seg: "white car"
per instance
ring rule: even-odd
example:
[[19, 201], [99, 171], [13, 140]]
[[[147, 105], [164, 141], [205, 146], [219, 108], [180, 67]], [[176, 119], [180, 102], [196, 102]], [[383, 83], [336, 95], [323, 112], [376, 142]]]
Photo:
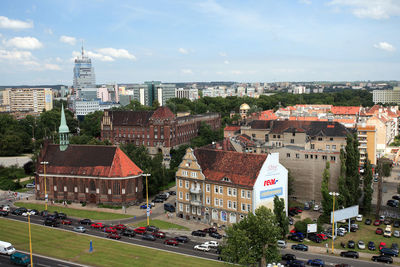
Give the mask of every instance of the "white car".
[[342, 227], [338, 228], [338, 230], [343, 232], [346, 233], [347, 233], [347, 229], [345, 227]]
[[87, 232], [86, 231], [85, 227], [81, 226], [76, 226], [78, 227], [74, 227], [73, 230], [73, 231], [83, 233]]
[[199, 250], [207, 252], [210, 251], [210, 248], [207, 246], [203, 244], [199, 245], [194, 246], [194, 247], [195, 250]]
[[313, 210], [316, 211], [318, 211], [320, 209], [319, 205], [314, 205], [314, 206]]
[[363, 219], [363, 215], [360, 214], [356, 216], [356, 221], [357, 221], [361, 222]]
[[393, 232], [393, 236], [396, 237], [400, 237], [400, 231], [396, 230]]
[[219, 243], [215, 241], [208, 241], [202, 244], [203, 245], [210, 247], [215, 248], [219, 246]]
[[360, 240], [359, 242], [358, 240], [358, 248], [361, 249], [365, 249], [365, 243], [364, 242]]

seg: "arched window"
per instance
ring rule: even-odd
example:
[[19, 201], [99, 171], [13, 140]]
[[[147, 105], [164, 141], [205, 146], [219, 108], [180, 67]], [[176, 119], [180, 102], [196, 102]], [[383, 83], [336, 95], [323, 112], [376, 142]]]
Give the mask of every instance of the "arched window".
[[212, 219], [214, 220], [218, 220], [218, 211], [214, 209], [212, 211]]
[[120, 191], [120, 182], [114, 182], [113, 190], [113, 194], [115, 195], [119, 195], [121, 194]]
[[236, 223], [236, 214], [234, 213], [230, 213], [229, 219], [230, 223]]
[[103, 180], [101, 183], [101, 193], [103, 194], [107, 194], [108, 189], [107, 191], [107, 185], [105, 181]]
[[96, 189], [95, 183], [92, 179], [90, 182], [90, 189], [91, 191], [95, 191]]
[[221, 221], [222, 221], [226, 222], [227, 220], [227, 213], [225, 211], [221, 211]]

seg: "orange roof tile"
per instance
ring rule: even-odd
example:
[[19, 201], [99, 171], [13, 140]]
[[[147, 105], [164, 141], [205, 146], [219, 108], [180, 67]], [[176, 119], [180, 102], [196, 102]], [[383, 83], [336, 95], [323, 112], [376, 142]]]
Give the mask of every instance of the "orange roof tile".
[[334, 106], [331, 108], [331, 112], [336, 115], [356, 115], [360, 113], [361, 107], [355, 106]]

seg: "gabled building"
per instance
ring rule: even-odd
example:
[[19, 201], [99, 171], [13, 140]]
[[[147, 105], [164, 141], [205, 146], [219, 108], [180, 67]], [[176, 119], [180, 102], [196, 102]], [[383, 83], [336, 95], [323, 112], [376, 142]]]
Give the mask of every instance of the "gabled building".
[[122, 150], [115, 146], [73, 145], [69, 145], [69, 129], [66, 123], [64, 111], [62, 107], [61, 119], [61, 123], [59, 128], [60, 144], [45, 144], [39, 155], [35, 178], [36, 194], [36, 199], [46, 199], [46, 193], [48, 196], [48, 200], [66, 200], [74, 202], [101, 203], [121, 205], [133, 204], [142, 200], [143, 188], [142, 176], [143, 172]]

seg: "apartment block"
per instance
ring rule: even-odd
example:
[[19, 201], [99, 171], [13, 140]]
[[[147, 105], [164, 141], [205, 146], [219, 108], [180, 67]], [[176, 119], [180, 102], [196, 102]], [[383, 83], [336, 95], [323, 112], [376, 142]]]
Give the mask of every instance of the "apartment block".
[[9, 112], [15, 112], [19, 111], [28, 112], [40, 113], [44, 110], [48, 111], [53, 108], [53, 93], [51, 88], [11, 88], [3, 90], [3, 105], [5, 106], [5, 110]]

